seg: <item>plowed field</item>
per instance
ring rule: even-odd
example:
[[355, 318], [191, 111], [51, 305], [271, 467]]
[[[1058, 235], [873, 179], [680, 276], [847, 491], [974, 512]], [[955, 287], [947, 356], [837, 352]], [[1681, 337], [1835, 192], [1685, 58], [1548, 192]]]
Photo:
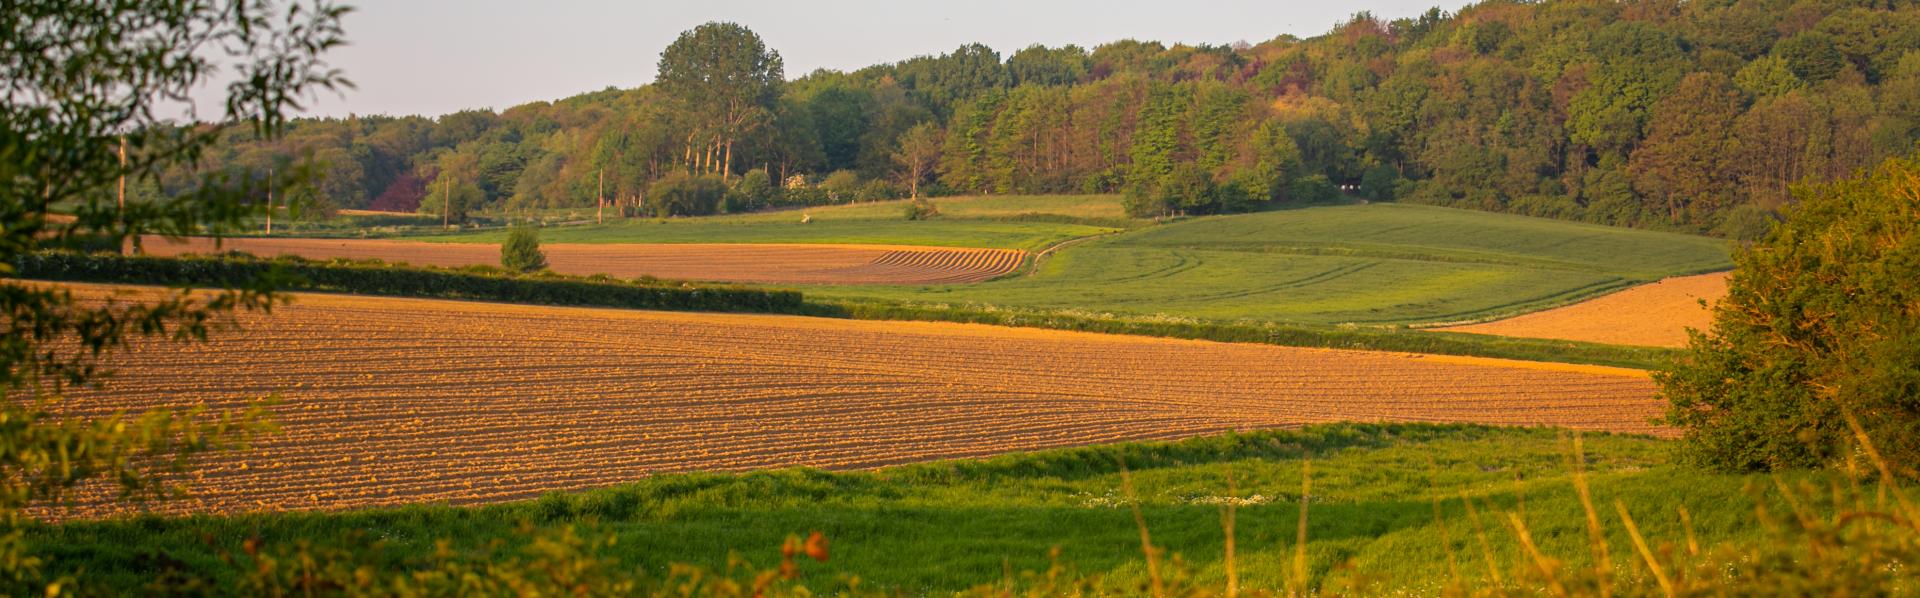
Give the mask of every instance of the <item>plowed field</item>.
[[[1021, 264], [1025, 254], [1020, 250], [868, 245], [758, 244], [543, 244], [551, 270], [566, 274], [586, 275], [601, 274], [630, 278], [646, 275], [670, 279], [783, 284], [886, 284], [903, 285], [981, 282], [1010, 272]], [[439, 266], [498, 265], [500, 248], [495, 244], [281, 238], [225, 239], [220, 250], [238, 250], [262, 256], [295, 255], [314, 259], [351, 258]], [[150, 237], [143, 245], [148, 253], [164, 256], [217, 251], [211, 239], [197, 238], [178, 243]]]
[[[1566, 306], [1487, 323], [1441, 328], [1437, 330], [1519, 337], [1542, 338], [1628, 345], [1678, 347], [1686, 345], [1688, 328], [1707, 330], [1711, 324], [1711, 306], [1727, 293], [1727, 272], [1670, 278]], [[1702, 307], [1701, 300], [1707, 301], [1708, 307]]]
[[[303, 295], [268, 318], [242, 316], [243, 332], [225, 332], [206, 345], [140, 344], [117, 356], [110, 393], [64, 402], [65, 409], [96, 413], [204, 403], [225, 408], [278, 391], [283, 401], [273, 408], [285, 431], [243, 456], [209, 464], [195, 485], [198, 498], [164, 505], [170, 511], [337, 509], [429, 501], [478, 503], [530, 498], [544, 492], [607, 486], [662, 472], [809, 466], [838, 469], [1126, 440], [1157, 439], [1335, 421], [1425, 421], [1567, 426], [1582, 429], [1662, 433], [1647, 422], [1662, 409], [1642, 371], [1500, 360], [1292, 348], [953, 324], [852, 321], [781, 316], [649, 312], [328, 295]], [[102, 296], [106, 287], [78, 286], [86, 295]]]

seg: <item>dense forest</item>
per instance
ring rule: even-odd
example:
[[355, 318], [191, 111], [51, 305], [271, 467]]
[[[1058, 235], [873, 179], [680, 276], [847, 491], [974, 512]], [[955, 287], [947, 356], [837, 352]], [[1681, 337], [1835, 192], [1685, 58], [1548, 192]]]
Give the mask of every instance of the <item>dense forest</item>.
[[145, 194], [176, 194], [213, 173], [255, 171], [307, 156], [321, 165], [319, 180], [301, 199], [318, 207], [439, 211], [443, 192], [455, 212], [593, 206], [601, 198], [663, 214], [932, 194], [1122, 192], [1136, 215], [1234, 211], [1349, 192], [1372, 199], [1435, 204], [1747, 238], [1763, 228], [1798, 182], [1836, 179], [1883, 159], [1911, 152], [1920, 136], [1920, 3], [1905, 0], [1495, 1], [1388, 22], [1363, 13], [1310, 40], [1284, 36], [1257, 44], [1187, 46], [1125, 40], [1093, 48], [1032, 46], [1005, 56], [981, 44], [848, 72], [820, 70], [789, 80], [777, 53], [744, 27], [716, 22], [687, 31], [660, 55], [656, 83], [491, 111], [477, 110], [430, 118], [373, 116], [300, 120], [280, 140], [261, 144], [239, 129], [196, 168], [142, 183]]

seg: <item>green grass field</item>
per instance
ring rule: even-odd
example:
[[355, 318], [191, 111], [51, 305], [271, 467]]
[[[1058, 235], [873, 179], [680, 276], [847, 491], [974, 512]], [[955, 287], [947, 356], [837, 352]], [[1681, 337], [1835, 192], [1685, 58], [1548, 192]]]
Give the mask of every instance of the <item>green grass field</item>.
[[[349, 513], [121, 520], [31, 528], [28, 541], [59, 568], [116, 591], [135, 588], [168, 566], [225, 571], [219, 553], [238, 553], [242, 539], [258, 538], [271, 549], [306, 541], [352, 548], [381, 567], [418, 563], [444, 538], [454, 550], [474, 550], [496, 540], [516, 545], [527, 539], [517, 524], [580, 524], [618, 539], [601, 555], [658, 575], [673, 561], [722, 568], [732, 552], [763, 568], [775, 564], [782, 537], [820, 529], [832, 540], [832, 561], [805, 565], [811, 580], [856, 574], [867, 584], [925, 595], [997, 583], [1006, 571], [1040, 571], [1049, 567], [1048, 550], [1060, 547], [1062, 561], [1114, 591], [1137, 589], [1144, 575], [1138, 537], [1118, 475], [1121, 459], [1130, 467], [1153, 542], [1175, 555], [1196, 582], [1217, 583], [1224, 573], [1220, 497], [1227, 496], [1228, 476], [1250, 504], [1237, 510], [1238, 566], [1246, 586], [1279, 588], [1293, 548], [1304, 465], [1311, 460], [1308, 565], [1316, 587], [1337, 589], [1355, 581], [1431, 594], [1448, 578], [1448, 558], [1469, 581], [1488, 578], [1476, 530], [1489, 536], [1495, 566], [1509, 570], [1523, 563], [1517, 537], [1495, 519], [1509, 512], [1522, 514], [1543, 552], [1576, 565], [1588, 562], [1583, 510], [1571, 487], [1570, 445], [1557, 431], [1427, 425], [1342, 425], [1200, 438], [1181, 442], [1125, 444], [913, 465], [868, 472], [775, 471], [754, 473], [665, 475], [614, 488], [481, 508], [422, 506]], [[1618, 564], [1631, 568], [1631, 543], [1610, 505], [1622, 501], [1653, 544], [1685, 544], [1678, 508], [1689, 509], [1700, 542], [1755, 541], [1765, 532], [1753, 523], [1755, 499], [1744, 488], [1771, 478], [1704, 473], [1670, 464], [1668, 441], [1592, 434], [1585, 438], [1591, 485]], [[1780, 481], [1825, 480], [1824, 474], [1788, 473]], [[1468, 518], [1462, 495], [1473, 499], [1481, 525]], [[385, 546], [375, 557], [366, 547], [376, 540]]]
[[1559, 305], [1661, 277], [1718, 270], [1730, 266], [1724, 240], [1426, 206], [1377, 204], [1317, 207], [1195, 219], [1131, 231], [1074, 245], [1044, 260], [1033, 274], [974, 285], [927, 287], [843, 287], [806, 289], [818, 297], [1141, 315], [1314, 324], [1403, 324], [1486, 319]]
[[[1146, 223], [1125, 218], [1116, 196], [1020, 196], [962, 197], [934, 200], [942, 216], [928, 221], [905, 221], [903, 200], [693, 218], [637, 219], [603, 225], [551, 227], [542, 231], [542, 241], [550, 243], [814, 243], [911, 245], [1006, 248], [1036, 251], [1068, 239], [1103, 234]], [[424, 240], [456, 242], [500, 242], [505, 232], [493, 230], [433, 237]], [[801, 224], [802, 215], [812, 218], [809, 224]]]

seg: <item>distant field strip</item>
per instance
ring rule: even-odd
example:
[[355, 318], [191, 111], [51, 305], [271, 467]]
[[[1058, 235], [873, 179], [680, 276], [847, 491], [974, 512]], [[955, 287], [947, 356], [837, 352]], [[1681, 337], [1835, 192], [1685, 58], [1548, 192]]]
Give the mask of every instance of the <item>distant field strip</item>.
[[[1018, 250], [870, 245], [779, 244], [549, 244], [542, 247], [554, 272], [579, 275], [605, 274], [627, 278], [647, 275], [669, 279], [782, 284], [880, 284], [913, 285], [979, 282], [1010, 273], [1021, 265], [1026, 253]], [[238, 238], [224, 240], [221, 250], [238, 250], [265, 257], [293, 255], [314, 259], [351, 258], [451, 267], [499, 263], [499, 246], [485, 243], [438, 243], [378, 240]], [[144, 245], [149, 254], [170, 255], [217, 252], [211, 239], [195, 238], [179, 244], [152, 237]]]
[[1711, 306], [1727, 294], [1726, 272], [1671, 278], [1558, 308], [1487, 323], [1441, 328], [1435, 330], [1533, 338], [1542, 338], [1644, 346], [1681, 347], [1688, 341], [1687, 329], [1708, 330], [1712, 321]]
[[[926, 322], [871, 322], [780, 316], [649, 312], [328, 295], [303, 295], [268, 317], [242, 316], [243, 332], [223, 332], [206, 345], [139, 344], [116, 358], [110, 393], [80, 393], [60, 409], [95, 414], [200, 404], [228, 408], [278, 391], [283, 401], [273, 408], [285, 431], [242, 457], [210, 463], [195, 483], [198, 498], [165, 506], [174, 511], [337, 509], [427, 501], [477, 503], [529, 498], [545, 492], [607, 486], [662, 472], [808, 466], [841, 469], [1125, 440], [1158, 439], [1336, 421], [1471, 422], [1663, 434], [1648, 421], [1663, 409], [1646, 374], [1636, 370], [1470, 358], [1277, 347]], [[101, 297], [106, 287], [81, 286], [83, 296]]]

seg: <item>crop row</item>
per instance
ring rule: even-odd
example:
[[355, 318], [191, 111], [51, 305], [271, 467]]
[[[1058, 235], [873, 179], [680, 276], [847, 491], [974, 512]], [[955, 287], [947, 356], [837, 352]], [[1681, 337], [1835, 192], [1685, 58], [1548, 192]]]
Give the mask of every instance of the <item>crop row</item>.
[[1648, 421], [1660, 408], [1646, 377], [1397, 354], [1302, 349], [920, 323], [579, 309], [303, 294], [270, 316], [243, 316], [245, 332], [190, 346], [140, 344], [121, 356], [109, 390], [62, 403], [64, 413], [97, 414], [184, 405], [234, 406], [278, 392], [281, 401], [272, 408], [284, 431], [249, 453], [210, 463], [197, 481], [198, 500], [168, 507], [185, 510], [334, 509], [431, 501], [478, 504], [616, 484], [657, 473], [804, 466], [843, 469], [1125, 440], [1177, 438], [1234, 430], [1281, 428], [1328, 421], [1451, 421], [1658, 433]]

